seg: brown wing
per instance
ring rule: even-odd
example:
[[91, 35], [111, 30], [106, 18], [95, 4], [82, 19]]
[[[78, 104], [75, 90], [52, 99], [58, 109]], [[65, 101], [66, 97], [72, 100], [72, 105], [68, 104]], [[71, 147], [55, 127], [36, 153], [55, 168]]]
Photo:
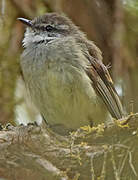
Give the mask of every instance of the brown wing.
[[91, 41], [90, 41], [85, 38], [78, 38], [77, 41], [83, 47], [82, 49], [83, 53], [89, 61], [90, 62], [90, 66], [86, 69], [86, 72], [91, 80], [92, 80], [92, 85], [96, 92], [101, 98], [105, 104], [107, 108], [111, 114], [114, 118], [118, 119], [122, 118], [124, 113], [123, 112], [122, 104], [121, 103], [117, 93], [113, 85], [113, 83], [108, 71], [106, 67], [102, 62], [102, 53], [98, 47]]
[[122, 105], [120, 101], [117, 93], [113, 85], [113, 83], [108, 71], [106, 67], [102, 62], [102, 61], [96, 59], [91, 57], [88, 57], [90, 61], [91, 65], [91, 66], [86, 69], [88, 75], [92, 81], [92, 84], [96, 92], [100, 96], [107, 107], [107, 108], [111, 114], [113, 118], [119, 119], [123, 117], [123, 110]]

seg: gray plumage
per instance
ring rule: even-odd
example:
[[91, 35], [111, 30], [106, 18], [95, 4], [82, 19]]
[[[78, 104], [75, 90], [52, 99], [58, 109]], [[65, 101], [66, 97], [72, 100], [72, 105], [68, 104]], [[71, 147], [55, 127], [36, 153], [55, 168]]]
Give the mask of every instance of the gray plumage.
[[[93, 122], [95, 125], [110, 117], [106, 110], [108, 109], [112, 116], [117, 119], [122, 118], [123, 114], [122, 105], [114, 88], [109, 74], [107, 68], [103, 65], [102, 60], [101, 52], [93, 42], [87, 40], [85, 36], [67, 17], [54, 13], [48, 13], [45, 15], [37, 18], [32, 21], [25, 22], [29, 27], [28, 27], [23, 41], [24, 51], [21, 58], [21, 66], [27, 90], [28, 90], [32, 100], [40, 113], [51, 127], [58, 133], [63, 134], [76, 129], [82, 126], [87, 125]], [[19, 19], [23, 22], [24, 20]], [[105, 103], [106, 109], [104, 106]]]

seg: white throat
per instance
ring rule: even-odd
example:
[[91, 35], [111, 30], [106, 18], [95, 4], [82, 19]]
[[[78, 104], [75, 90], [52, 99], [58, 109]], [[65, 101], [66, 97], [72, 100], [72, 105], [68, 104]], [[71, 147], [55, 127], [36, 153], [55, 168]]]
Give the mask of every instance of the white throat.
[[59, 37], [51, 37], [45, 36], [47, 35], [42, 33], [38, 34], [35, 34], [37, 33], [30, 31], [27, 27], [27, 30], [26, 30], [24, 38], [22, 42], [23, 42], [23, 47], [25, 47], [25, 48], [29, 46], [30, 45], [31, 45], [35, 43], [38, 44], [36, 43], [43, 42], [43, 40], [46, 44], [51, 41], [56, 39]]

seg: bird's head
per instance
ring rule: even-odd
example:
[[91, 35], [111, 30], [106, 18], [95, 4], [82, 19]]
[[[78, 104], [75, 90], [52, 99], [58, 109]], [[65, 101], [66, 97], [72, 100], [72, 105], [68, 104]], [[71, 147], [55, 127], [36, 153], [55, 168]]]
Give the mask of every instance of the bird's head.
[[58, 38], [64, 38], [70, 36], [76, 37], [83, 36], [85, 35], [80, 31], [79, 31], [78, 27], [73, 24], [71, 20], [67, 17], [66, 16], [55, 13], [45, 13], [47, 14], [38, 17], [32, 20], [30, 20], [23, 18], [18, 18], [20, 21], [26, 25], [27, 25], [27, 29], [25, 35], [25, 37], [23, 41], [23, 44], [26, 48], [28, 44], [35, 43], [40, 43], [42, 42], [47, 43]]

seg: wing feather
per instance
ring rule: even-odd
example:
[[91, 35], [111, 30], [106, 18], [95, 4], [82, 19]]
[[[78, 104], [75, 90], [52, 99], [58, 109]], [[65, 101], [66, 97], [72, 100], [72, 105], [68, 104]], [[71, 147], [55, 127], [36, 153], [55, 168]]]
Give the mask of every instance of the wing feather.
[[92, 81], [92, 84], [95, 90], [99, 95], [105, 104], [107, 108], [111, 114], [113, 118], [119, 119], [123, 117], [123, 110], [122, 105], [120, 101], [119, 97], [113, 85], [113, 83], [108, 71], [105, 65], [100, 61], [96, 59], [91, 57], [90, 60], [91, 65], [86, 70], [88, 75]]

